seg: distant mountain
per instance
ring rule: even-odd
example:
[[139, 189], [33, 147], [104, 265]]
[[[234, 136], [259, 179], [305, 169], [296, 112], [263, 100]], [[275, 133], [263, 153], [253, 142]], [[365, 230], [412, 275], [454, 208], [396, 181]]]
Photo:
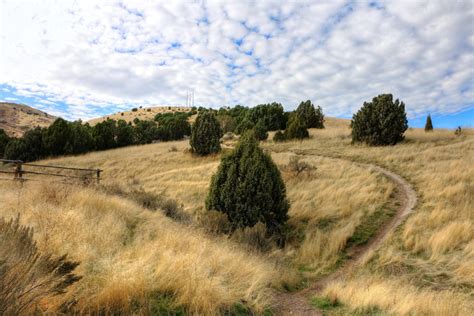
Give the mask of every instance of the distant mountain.
[[46, 127], [50, 125], [58, 118], [47, 113], [29, 106], [20, 104], [0, 102], [0, 128], [5, 130], [9, 136], [20, 137], [28, 130], [38, 126], [42, 127]]
[[133, 122], [134, 119], [137, 118], [141, 120], [152, 120], [158, 113], [181, 112], [187, 112], [191, 111], [191, 107], [167, 106], [156, 106], [152, 107], [139, 107], [126, 111], [119, 112], [108, 115], [101, 117], [88, 120], [89, 124], [94, 125], [105, 120], [109, 118], [111, 119], [118, 120], [122, 119], [128, 122]]

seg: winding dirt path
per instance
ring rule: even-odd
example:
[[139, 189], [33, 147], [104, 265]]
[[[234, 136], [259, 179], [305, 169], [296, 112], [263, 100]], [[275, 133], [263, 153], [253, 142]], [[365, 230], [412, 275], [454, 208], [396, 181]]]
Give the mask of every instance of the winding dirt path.
[[[395, 184], [395, 198], [399, 204], [396, 213], [389, 222], [382, 226], [372, 238], [364, 245], [351, 249], [351, 258], [340, 268], [331, 274], [320, 279], [301, 291], [292, 293], [277, 293], [275, 296], [275, 310], [278, 315], [321, 315], [322, 313], [310, 305], [310, 298], [319, 293], [331, 282], [342, 278], [361, 263], [365, 255], [370, 252], [378, 249], [388, 237], [404, 220], [413, 210], [417, 200], [416, 194], [411, 184], [397, 174], [377, 165], [353, 162], [362, 167], [374, 170], [385, 176]], [[320, 156], [327, 158], [333, 158], [331, 157]]]

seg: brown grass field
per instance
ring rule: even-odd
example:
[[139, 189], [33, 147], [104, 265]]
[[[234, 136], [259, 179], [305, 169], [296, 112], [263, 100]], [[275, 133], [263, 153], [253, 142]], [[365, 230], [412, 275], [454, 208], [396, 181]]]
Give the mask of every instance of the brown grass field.
[[[367, 253], [363, 265], [342, 279], [330, 283], [316, 299], [329, 301], [325, 314], [420, 315], [468, 315], [474, 308], [474, 132], [468, 129], [458, 138], [449, 130], [436, 130], [430, 134], [418, 129], [409, 129], [402, 144], [386, 147], [351, 146], [348, 120], [327, 119], [325, 130], [310, 130], [310, 140], [279, 143], [265, 140], [262, 144], [282, 170], [291, 204], [290, 217], [291, 236], [283, 250], [263, 238], [262, 226], [236, 232], [231, 237], [220, 231], [225, 219], [215, 213], [205, 211], [204, 203], [210, 180], [219, 163], [219, 156], [200, 158], [190, 155], [188, 140], [144, 145], [47, 160], [41, 163], [69, 166], [102, 168], [104, 178], [100, 187], [65, 184], [53, 181], [33, 181], [20, 184], [9, 181], [0, 181], [0, 216], [11, 218], [19, 214], [22, 223], [34, 228], [34, 236], [41, 250], [59, 255], [66, 253], [73, 259], [81, 262], [76, 272], [83, 277], [64, 295], [45, 299], [40, 305], [41, 311], [54, 311], [58, 305], [75, 300], [74, 310], [85, 313], [157, 314], [185, 312], [191, 314], [238, 314], [244, 305], [256, 314], [268, 313], [275, 304], [273, 293], [297, 290], [338, 268], [346, 259], [348, 246], [352, 240], [366, 241], [374, 231], [370, 221], [384, 220], [393, 208], [394, 185], [375, 170], [359, 166], [357, 161], [379, 165], [400, 175], [413, 185], [418, 196], [418, 203], [413, 213], [384, 243], [378, 251]], [[145, 209], [137, 196], [138, 191], [150, 199], [173, 200], [180, 216], [165, 216], [165, 211]], [[295, 176], [286, 166], [294, 154], [317, 169]], [[166, 208], [165, 202], [157, 208]]]

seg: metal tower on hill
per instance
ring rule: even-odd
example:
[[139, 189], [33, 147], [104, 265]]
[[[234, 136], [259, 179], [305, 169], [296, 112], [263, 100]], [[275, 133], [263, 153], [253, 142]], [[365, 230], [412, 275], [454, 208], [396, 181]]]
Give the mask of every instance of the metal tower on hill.
[[187, 92], [186, 107], [194, 107], [194, 89], [191, 91], [189, 91]]

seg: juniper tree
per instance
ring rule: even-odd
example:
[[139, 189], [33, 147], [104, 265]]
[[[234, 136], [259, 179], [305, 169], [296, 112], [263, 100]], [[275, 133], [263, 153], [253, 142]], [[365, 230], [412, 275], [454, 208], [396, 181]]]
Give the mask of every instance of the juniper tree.
[[190, 142], [191, 148], [193, 152], [199, 155], [206, 155], [219, 152], [221, 148], [220, 145], [220, 139], [222, 136], [222, 131], [218, 121], [213, 113], [209, 111], [201, 111], [192, 127]]
[[284, 137], [286, 140], [295, 139], [301, 139], [308, 138], [309, 136], [304, 120], [298, 112], [294, 112], [290, 117], [288, 126], [284, 133]]
[[425, 127], [425, 131], [432, 131], [433, 129], [433, 127], [431, 117], [432, 116], [428, 115], [426, 121]]
[[316, 110], [310, 99], [304, 102], [301, 102], [296, 111], [300, 116], [305, 124], [306, 128], [317, 128], [321, 129], [324, 128], [324, 117], [321, 106], [318, 106]]
[[223, 157], [217, 172], [212, 178], [209, 193], [206, 200], [206, 209], [219, 211], [226, 214], [233, 228], [251, 227], [260, 222], [265, 224], [270, 234], [278, 233], [288, 218], [289, 203], [286, 197], [286, 189], [279, 170], [269, 155], [260, 148], [254, 130], [249, 130], [242, 137], [239, 143], [231, 153]]
[[404, 139], [404, 133], [408, 127], [404, 103], [397, 99], [394, 103], [392, 94], [383, 94], [373, 98], [372, 102], [364, 102], [362, 107], [353, 117], [351, 122], [352, 132], [352, 142], [364, 142], [370, 145], [394, 145]]

